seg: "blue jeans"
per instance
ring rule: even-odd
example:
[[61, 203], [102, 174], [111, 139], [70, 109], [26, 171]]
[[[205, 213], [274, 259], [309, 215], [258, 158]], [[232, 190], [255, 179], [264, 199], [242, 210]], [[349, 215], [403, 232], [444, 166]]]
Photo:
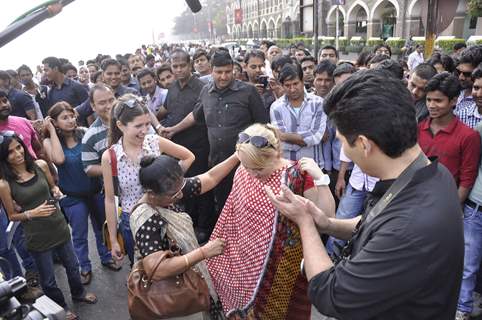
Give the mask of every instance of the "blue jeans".
[[72, 198], [67, 199], [69, 206], [62, 206], [65, 215], [72, 229], [73, 244], [80, 266], [82, 272], [89, 272], [93, 269], [89, 258], [88, 237], [88, 219], [90, 214], [92, 227], [95, 235], [97, 251], [102, 263], [108, 263], [112, 259], [111, 254], [104, 244], [101, 228], [105, 219], [104, 198], [102, 194], [98, 194], [86, 199]]
[[6, 279], [10, 279], [16, 276], [22, 276], [23, 273], [15, 252], [12, 247], [9, 250], [7, 243], [7, 236], [6, 231], [9, 222], [7, 218], [6, 214], [3, 208], [0, 208], [0, 256], [8, 261], [10, 265], [9, 268], [4, 262], [0, 263], [0, 266], [5, 275]]
[[122, 235], [123, 236], [125, 249], [130, 261], [131, 265], [132, 266], [134, 262], [134, 247], [135, 245], [131, 229], [130, 228], [130, 223], [129, 219], [130, 215], [126, 212], [122, 212], [119, 227], [119, 229]]
[[56, 253], [61, 260], [66, 272], [69, 285], [72, 297], [82, 298], [85, 294], [85, 291], [81, 281], [78, 262], [73, 247], [72, 243], [70, 240], [47, 251], [37, 252], [32, 251], [30, 252], [34, 259], [39, 270], [41, 286], [45, 294], [61, 306], [65, 308], [66, 304], [62, 291], [57, 287], [54, 270], [53, 254]]
[[[354, 189], [348, 182], [345, 192], [342, 197], [340, 201], [339, 206], [336, 213], [336, 218], [341, 219], [348, 219], [353, 218], [361, 214], [363, 210], [365, 200], [368, 192], [363, 190], [361, 191]], [[326, 247], [328, 253], [333, 254], [333, 253], [338, 255], [341, 253], [339, 248], [343, 248], [347, 242], [345, 240], [341, 240], [330, 236], [327, 242]]]
[[482, 212], [478, 212], [479, 206], [472, 208], [467, 205], [464, 205], [464, 240], [465, 244], [464, 261], [464, 267], [460, 292], [457, 309], [463, 312], [471, 313], [473, 306], [473, 301], [472, 294], [475, 287], [482, 256]]

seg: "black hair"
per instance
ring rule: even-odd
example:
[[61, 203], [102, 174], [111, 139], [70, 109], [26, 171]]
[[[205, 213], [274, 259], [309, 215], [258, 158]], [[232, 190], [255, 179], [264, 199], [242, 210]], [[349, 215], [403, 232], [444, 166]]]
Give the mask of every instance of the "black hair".
[[303, 81], [303, 73], [300, 65], [298, 63], [298, 68], [296, 65], [292, 64], [287, 64], [282, 67], [278, 77], [278, 81], [283, 85], [285, 81], [294, 80], [297, 78], [301, 81]]
[[6, 71], [10, 76], [12, 78], [17, 78], [18, 76], [18, 75], [17, 71], [10, 69], [6, 70]]
[[155, 61], [155, 56], [151, 54], [147, 54], [145, 58], [145, 61], [149, 60], [153, 60], [154, 59]]
[[128, 62], [125, 58], [121, 57], [120, 58], [116, 58], [116, 60], [120, 63], [121, 67], [124, 66], [128, 67], [129, 65], [128, 66]]
[[374, 55], [367, 63], [368, 65], [376, 63], [379, 63], [385, 60], [390, 59], [390, 57], [386, 55]]
[[210, 60], [210, 57], [206, 50], [202, 49], [197, 49], [194, 53], [193, 58], [192, 56], [193, 61], [196, 60], [202, 56], [205, 56], [208, 61]]
[[152, 76], [153, 79], [157, 82], [156, 74], [151, 69], [147, 68], [142, 68], [144, 69], [139, 70], [136, 75], [138, 80], [139, 80], [144, 77], [148, 75]]
[[375, 69], [378, 69], [387, 72], [388, 75], [396, 78], [402, 80], [404, 77], [404, 71], [401, 65], [395, 60], [391, 59], [387, 59], [378, 64]]
[[316, 64], [317, 63], [315, 58], [313, 56], [309, 55], [301, 59], [300, 63], [302, 63], [306, 61], [311, 61]]
[[325, 72], [327, 73], [329, 77], [333, 77], [333, 73], [336, 68], [336, 65], [330, 61], [326, 59], [319, 62], [315, 69], [315, 75], [317, 74], [321, 74]]
[[381, 48], [385, 48], [389, 51], [389, 55], [390, 57], [392, 56], [392, 52], [390, 46], [386, 44], [380, 44], [374, 47], [376, 48], [373, 49], [373, 53], [376, 53], [377, 50]]
[[45, 58], [42, 60], [42, 64], [45, 64], [49, 66], [49, 68], [53, 69], [58, 68], [56, 69], [60, 72], [62, 72], [62, 64], [60, 60], [60, 59], [57, 58], [52, 56], [50, 57]]
[[476, 81], [474, 80], [482, 78], [482, 63], [478, 65], [476, 69], [473, 70], [475, 71], [473, 71], [471, 76], [473, 81]]
[[334, 50], [336, 58], [339, 58], [339, 53], [337, 49], [334, 46], [330, 45], [326, 45], [321, 48], [320, 53], [321, 55], [322, 50]]
[[229, 65], [233, 65], [233, 60], [229, 52], [225, 50], [216, 49], [213, 53], [211, 57], [211, 65], [214, 67], [221, 67]]
[[16, 140], [23, 148], [24, 154], [24, 158], [26, 165], [27, 171], [31, 173], [35, 173], [35, 161], [22, 139], [16, 134], [10, 136], [3, 136], [4, 140], [0, 145], [0, 174], [2, 178], [9, 182], [15, 181], [19, 179], [18, 175], [17, 175], [8, 162], [9, 148], [11, 141]]
[[445, 71], [449, 72], [453, 72], [455, 69], [455, 64], [453, 59], [449, 56], [445, 54], [440, 54], [436, 55], [432, 55], [434, 56], [426, 62], [435, 67], [436, 64], [441, 64], [445, 70]]
[[340, 85], [334, 87], [325, 99], [324, 108], [326, 113], [336, 126], [338, 130], [347, 140], [350, 145], [354, 144], [358, 136], [363, 135], [375, 142], [380, 149], [388, 156], [392, 158], [398, 157], [406, 150], [417, 144], [417, 125], [412, 95], [402, 81], [389, 77], [385, 73], [378, 70], [360, 70]]
[[172, 73], [171, 66], [169, 65], [171, 64], [165, 63], [163, 64], [157, 68], [156, 69], [156, 75], [158, 78], [160, 74], [165, 71], [168, 71]]
[[185, 62], [189, 64], [191, 62], [191, 58], [189, 54], [184, 50], [179, 48], [178, 48], [174, 50], [173, 50], [170, 55], [170, 60], [171, 62], [174, 56], [174, 55], [178, 55], [182, 56], [182, 57], [185, 61]]
[[[109, 146], [115, 144], [123, 135], [122, 131], [117, 127], [117, 121], [120, 121], [122, 124], [126, 125], [137, 117], [146, 114], [150, 114], [149, 110], [143, 101], [137, 96], [133, 94], [125, 94], [119, 98], [114, 105], [111, 111], [111, 116], [109, 130]], [[133, 99], [133, 107], [128, 107], [127, 102], [132, 101]]]
[[263, 61], [265, 61], [265, 55], [263, 51], [256, 49], [255, 49], [248, 52], [247, 53], [244, 58], [244, 61], [247, 65], [250, 59], [251, 58], [259, 58]]
[[102, 71], [99, 70], [95, 72], [91, 77], [91, 78], [94, 84], [95, 83], [96, 83], [100, 75], [101, 77], [102, 75]]
[[92, 106], [94, 103], [94, 102], [93, 98], [96, 91], [109, 91], [113, 93], [111, 88], [105, 84], [103, 83], [96, 83], [89, 91], [89, 100]]
[[467, 45], [464, 43], [461, 42], [454, 44], [453, 49], [455, 51], [465, 48], [467, 48]]
[[464, 50], [461, 54], [458, 60], [458, 64], [471, 64], [475, 69], [482, 61], [482, 45], [475, 45], [477, 46], [472, 46]]
[[11, 81], [11, 77], [8, 72], [4, 71], [5, 70], [0, 70], [0, 80], [7, 81], [8, 81], [9, 85]]
[[113, 65], [119, 67], [117, 68], [121, 69], [121, 66], [120, 62], [114, 59], [110, 58], [103, 60], [101, 64], [101, 68], [104, 72], [108, 67]]
[[352, 74], [356, 72], [357, 71], [355, 67], [352, 65], [348, 63], [342, 63], [338, 65], [333, 72], [333, 77], [337, 77], [340, 76], [344, 74]]
[[146, 192], [148, 190], [157, 195], [163, 195], [173, 190], [183, 177], [183, 170], [179, 164], [179, 160], [166, 155], [162, 155], [158, 156], [144, 156], [140, 161], [139, 180], [141, 185]]
[[425, 92], [440, 91], [451, 100], [459, 96], [461, 90], [461, 86], [458, 78], [454, 75], [447, 72], [443, 72], [436, 75], [428, 81], [425, 87]]
[[20, 74], [21, 71], [25, 71], [33, 75], [32, 70], [26, 65], [24, 64], [19, 67], [17, 69], [18, 74]]
[[262, 45], [266, 45], [267, 49], [268, 49], [272, 46], [276, 45], [276, 43], [269, 40], [263, 40], [260, 42], [260, 46]]
[[357, 59], [356, 62], [356, 66], [358, 67], [367, 66], [368, 61], [375, 55], [371, 52], [367, 51], [364, 51], [359, 54]]
[[437, 70], [431, 65], [427, 63], [421, 63], [413, 70], [413, 74], [415, 74], [422, 79], [426, 80], [430, 80], [432, 78], [437, 74]]
[[66, 71], [73, 70], [77, 73], [78, 71], [76, 67], [72, 64], [71, 63], [67, 63], [62, 66], [62, 71], [64, 74], [68, 72]]
[[283, 56], [279, 56], [272, 60], [271, 67], [272, 70], [276, 70], [281, 69], [284, 65], [293, 63], [293, 59], [290, 56], [286, 55], [281, 55]]

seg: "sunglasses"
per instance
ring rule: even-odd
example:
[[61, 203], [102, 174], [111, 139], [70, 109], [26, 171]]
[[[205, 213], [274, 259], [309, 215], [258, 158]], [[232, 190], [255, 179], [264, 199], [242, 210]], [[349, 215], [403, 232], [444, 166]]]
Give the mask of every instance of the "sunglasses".
[[8, 130], [10, 131], [6, 131], [0, 132], [0, 145], [4, 143], [3, 142], [7, 139], [4, 138], [8, 137], [12, 137], [15, 136], [15, 133], [16, 132]]
[[133, 109], [138, 106], [142, 106], [144, 102], [142, 98], [132, 98], [124, 102], [123, 100], [121, 103], [121, 108], [117, 116], [117, 118], [121, 118], [120, 117], [126, 108]]
[[260, 136], [251, 136], [243, 132], [241, 132], [238, 136], [238, 143], [241, 144], [245, 143], [249, 143], [260, 149], [262, 148], [269, 147], [274, 148], [274, 146], [270, 143], [266, 137]]
[[463, 72], [457, 69], [455, 69], [455, 72], [457, 76], [461, 74], [464, 74], [462, 75], [466, 78], [470, 78], [472, 74], [472, 72]]

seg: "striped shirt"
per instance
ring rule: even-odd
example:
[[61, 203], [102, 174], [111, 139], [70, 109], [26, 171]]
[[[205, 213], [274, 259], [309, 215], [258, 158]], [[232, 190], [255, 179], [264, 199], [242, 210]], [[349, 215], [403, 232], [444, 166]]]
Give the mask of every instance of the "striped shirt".
[[108, 127], [98, 117], [92, 124], [87, 131], [84, 136], [82, 140], [82, 151], [81, 156], [83, 164], [84, 170], [86, 173], [91, 165], [100, 165], [103, 152], [108, 148]]
[[287, 133], [295, 133], [301, 135], [306, 145], [304, 147], [294, 144], [283, 142], [282, 147], [284, 158], [292, 160], [298, 160], [304, 157], [312, 158], [323, 169], [324, 163], [322, 152], [321, 140], [324, 134], [326, 126], [327, 118], [323, 110], [323, 98], [312, 94], [305, 93], [303, 103], [298, 109], [291, 106], [286, 95], [279, 98], [271, 105], [270, 112], [271, 123], [282, 132]]
[[459, 110], [456, 114], [458, 117], [464, 124], [473, 129], [478, 125], [482, 118], [482, 116], [479, 112], [475, 102], [471, 102], [473, 103], [469, 105], [464, 108]]

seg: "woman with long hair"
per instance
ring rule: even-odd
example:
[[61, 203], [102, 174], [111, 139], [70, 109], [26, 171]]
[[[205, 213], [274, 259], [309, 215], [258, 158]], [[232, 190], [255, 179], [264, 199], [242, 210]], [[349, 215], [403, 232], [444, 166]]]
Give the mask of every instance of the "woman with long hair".
[[[222, 313], [215, 290], [206, 267], [205, 260], [218, 255], [222, 253], [225, 243], [222, 239], [214, 239], [200, 248], [194, 231], [192, 219], [182, 209], [178, 204], [178, 200], [192, 198], [207, 192], [216, 186], [240, 161], [234, 155], [203, 174], [194, 177], [184, 178], [184, 173], [177, 160], [169, 156], [149, 157], [144, 157], [141, 162], [141, 168], [139, 172], [140, 183], [144, 190], [144, 194], [131, 212], [130, 223], [132, 232], [141, 257], [145, 257], [155, 252], [169, 250], [172, 243], [176, 243], [182, 253], [187, 259], [179, 256], [169, 259], [168, 263], [163, 264], [162, 273], [169, 276], [175, 276], [195, 265], [202, 273], [208, 285], [211, 297], [211, 305], [210, 314], [200, 313], [183, 317], [182, 319], [217, 319]], [[188, 267], [186, 261], [190, 262]]]
[[[151, 127], [150, 111], [142, 100], [133, 94], [126, 94], [118, 99], [111, 112], [111, 120], [109, 131], [109, 144], [111, 149], [106, 150], [102, 157], [101, 164], [105, 190], [105, 204], [106, 216], [112, 248], [111, 252], [114, 259], [120, 260], [124, 257], [117, 239], [117, 214], [118, 210], [115, 206], [114, 183], [111, 166], [114, 160], [117, 166], [121, 208], [121, 214], [119, 228], [124, 240], [124, 246], [131, 263], [134, 263], [134, 243], [129, 224], [129, 217], [134, 204], [144, 195], [139, 179], [140, 159], [148, 155], [158, 156], [164, 154], [177, 158], [184, 172], [188, 169], [194, 160], [194, 155], [187, 149], [155, 134], [148, 134]], [[115, 155], [116, 160], [111, 158], [111, 153]]]
[[254, 124], [240, 133], [236, 147], [238, 159], [242, 162], [235, 175], [232, 190], [212, 234], [212, 239], [221, 238], [226, 240], [226, 247], [223, 255], [208, 260], [208, 268], [218, 294], [228, 318], [271, 319], [310, 319], [311, 306], [307, 294], [308, 282], [300, 273], [300, 265], [302, 257], [301, 237], [297, 226], [279, 214], [271, 203], [265, 191], [265, 187], [270, 187], [275, 193], [279, 193], [282, 184], [288, 185], [293, 192], [314, 201], [317, 205], [330, 215], [334, 216], [334, 201], [328, 186], [329, 180], [312, 159], [305, 158], [292, 162], [281, 157], [280, 139], [275, 128], [269, 125]]
[[60, 204], [71, 226], [74, 247], [81, 269], [81, 276], [83, 284], [89, 284], [92, 277], [92, 266], [89, 258], [88, 237], [88, 221], [89, 215], [96, 240], [97, 250], [102, 264], [112, 270], [120, 269], [112, 259], [110, 252], [104, 245], [101, 230], [105, 217], [104, 199], [102, 193], [102, 184], [99, 178], [88, 177], [84, 170], [81, 158], [82, 140], [86, 130], [77, 126], [75, 110], [66, 102], [62, 101], [53, 105], [44, 122], [45, 129], [43, 145], [48, 159], [57, 166], [59, 188], [66, 197], [61, 200]]
[[[86, 292], [81, 281], [78, 262], [74, 252], [67, 223], [57, 203], [62, 194], [58, 187], [54, 183], [46, 162], [42, 160], [34, 160], [22, 140], [12, 131], [0, 132], [0, 171], [2, 179], [0, 181], [0, 198], [11, 221], [21, 221], [24, 231], [27, 248], [34, 259], [40, 275], [40, 282], [44, 293], [62, 307], [66, 308], [66, 303], [62, 292], [57, 286], [55, 278], [53, 256], [57, 254], [65, 268], [73, 300], [92, 304], [98, 301], [94, 294]], [[67, 319], [73, 319], [77, 318], [72, 312], [67, 311]], [[21, 211], [16, 210], [15, 205], [20, 207]]]

